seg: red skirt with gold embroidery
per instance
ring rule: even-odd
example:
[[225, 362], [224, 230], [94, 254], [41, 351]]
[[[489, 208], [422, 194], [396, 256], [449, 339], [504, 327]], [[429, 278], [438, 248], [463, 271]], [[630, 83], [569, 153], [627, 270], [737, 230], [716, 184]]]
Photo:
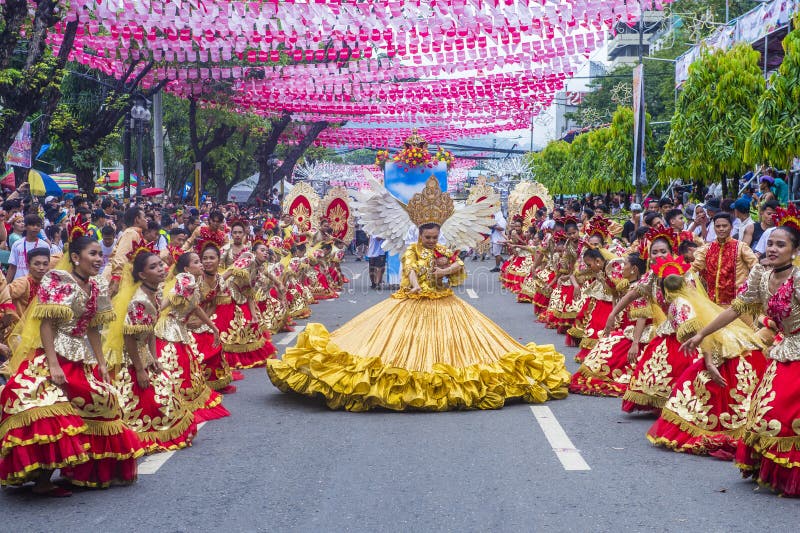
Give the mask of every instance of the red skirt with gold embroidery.
[[571, 377], [570, 392], [587, 395], [622, 397], [627, 389], [634, 367], [628, 361], [628, 352], [633, 342], [618, 330], [613, 332], [608, 337], [600, 338], [596, 346], [589, 351], [578, 371]]
[[211, 389], [218, 391], [228, 386], [232, 380], [232, 372], [230, 366], [226, 360], [221, 341], [214, 345], [214, 336], [212, 332], [208, 331], [199, 332], [191, 331], [190, 333], [194, 337], [201, 359], [201, 367], [205, 381]]
[[220, 331], [221, 349], [229, 367], [239, 369], [263, 366], [269, 358], [274, 357], [276, 350], [271, 342], [271, 338], [268, 332], [263, 332], [257, 317], [253, 317], [248, 303], [241, 304], [232, 303], [217, 306], [215, 323]]
[[593, 347], [597, 345], [599, 336], [605, 328], [606, 322], [613, 308], [613, 303], [609, 301], [587, 298], [575, 321], [580, 326], [574, 326], [567, 330], [567, 334], [575, 338], [579, 344], [580, 349], [575, 358], [576, 362], [581, 363], [585, 358]]
[[530, 256], [521, 256], [517, 255], [505, 262], [501, 268], [500, 280], [504, 288], [516, 294], [520, 292], [522, 285], [532, 266], [532, 260]]
[[570, 283], [565, 284], [559, 283], [553, 292], [546, 312], [544, 320], [546, 327], [556, 329], [563, 334], [571, 326], [576, 314], [571, 308], [574, 300], [575, 286]]
[[786, 496], [800, 497], [800, 385], [800, 361], [784, 362], [770, 361], [753, 396], [744, 435], [736, 454], [736, 462], [745, 477], [753, 476], [759, 484], [765, 485]]
[[533, 297], [534, 313], [538, 320], [543, 322], [542, 316], [547, 310], [555, 284], [556, 276], [555, 272], [551, 271], [541, 271], [536, 274], [535, 288]]
[[726, 460], [731, 460], [744, 433], [751, 397], [767, 365], [767, 360], [759, 350], [725, 362], [718, 368], [728, 386], [721, 386], [711, 380], [703, 359], [696, 360], [676, 381], [676, 386], [664, 407], [659, 418], [648, 431], [647, 436], [651, 443], [677, 451], [701, 455], [709, 455]]
[[123, 414], [123, 420], [127, 426], [134, 430], [139, 438], [150, 453], [182, 449], [190, 445], [197, 431], [193, 413], [186, 408], [175, 384], [166, 372], [154, 375], [150, 373], [150, 385], [143, 390], [138, 384], [135, 367], [131, 365], [118, 371], [115, 380], [115, 386], [119, 392]]
[[230, 415], [229, 411], [222, 405], [222, 395], [210, 389], [206, 383], [200, 365], [200, 358], [193, 340], [189, 344], [178, 342], [168, 342], [156, 336], [156, 349], [159, 361], [171, 380], [177, 385], [179, 394], [186, 408], [194, 414], [196, 423], [222, 418]]
[[41, 470], [62, 469], [62, 475], [77, 485], [91, 487], [107, 487], [114, 483], [126, 484], [135, 481], [137, 472], [136, 459], [144, 453], [144, 447], [134, 432], [123, 423], [116, 393], [110, 386], [100, 380], [93, 365], [70, 361], [58, 355], [58, 360], [68, 384], [61, 390], [48, 380], [49, 370], [44, 353], [40, 350], [32, 359], [23, 362], [0, 393], [0, 432], [0, 485], [18, 485], [36, 477]]
[[668, 400], [678, 379], [696, 360], [696, 356], [689, 356], [680, 351], [681, 344], [674, 333], [666, 336], [656, 336], [648, 344], [638, 361], [632, 376], [627, 390], [624, 395], [622, 408], [624, 412], [643, 411], [660, 411]]

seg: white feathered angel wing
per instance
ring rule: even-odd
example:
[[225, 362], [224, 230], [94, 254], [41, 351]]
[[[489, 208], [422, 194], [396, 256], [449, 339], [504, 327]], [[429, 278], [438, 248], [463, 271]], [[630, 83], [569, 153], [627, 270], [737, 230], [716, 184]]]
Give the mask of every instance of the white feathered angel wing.
[[444, 222], [441, 228], [441, 233], [449, 248], [462, 250], [473, 247], [485, 239], [485, 234], [491, 233], [494, 222], [494, 214], [501, 209], [499, 196], [492, 194], [478, 202], [460, 207]]
[[413, 225], [407, 213], [400, 203], [378, 182], [374, 178], [370, 177], [371, 190], [359, 191], [354, 194], [356, 200], [354, 207], [356, 214], [367, 233], [385, 239], [383, 249], [392, 253], [401, 254], [405, 249], [405, 237], [409, 229]]

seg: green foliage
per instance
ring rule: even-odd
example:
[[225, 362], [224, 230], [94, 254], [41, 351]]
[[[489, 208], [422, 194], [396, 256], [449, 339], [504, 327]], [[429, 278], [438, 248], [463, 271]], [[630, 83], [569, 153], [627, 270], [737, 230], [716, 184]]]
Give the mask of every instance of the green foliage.
[[759, 64], [759, 54], [746, 44], [738, 44], [728, 51], [704, 52], [700, 59], [690, 66], [689, 74], [679, 98], [677, 110], [673, 119], [671, 132], [658, 166], [662, 173], [662, 179], [676, 177], [698, 180], [708, 184], [718, 181], [720, 177], [736, 175], [744, 172], [747, 168], [743, 155], [750, 128], [750, 124], [757, 102], [764, 89], [764, 83]]
[[800, 29], [795, 29], [786, 36], [783, 42], [785, 55], [779, 70], [770, 77], [769, 86], [761, 97], [751, 123], [751, 132], [745, 146], [745, 160], [752, 164], [766, 163], [782, 168], [790, 168], [793, 157], [800, 155]]
[[564, 141], [560, 140], [549, 143], [541, 152], [525, 154], [533, 169], [533, 173], [537, 180], [549, 188], [551, 193], [556, 194], [563, 194], [572, 192], [567, 179], [564, 174], [564, 170], [569, 160], [570, 154], [570, 145]]

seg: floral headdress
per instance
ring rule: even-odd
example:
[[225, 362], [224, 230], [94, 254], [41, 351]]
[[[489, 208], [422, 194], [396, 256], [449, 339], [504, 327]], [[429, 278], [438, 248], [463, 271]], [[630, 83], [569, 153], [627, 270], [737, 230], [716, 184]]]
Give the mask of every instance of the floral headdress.
[[800, 213], [795, 204], [790, 203], [787, 208], [779, 207], [775, 209], [775, 213], [773, 216], [773, 220], [776, 226], [791, 227], [800, 232]]
[[515, 222], [522, 224], [524, 223], [524, 217], [521, 215], [523, 214], [516, 214], [512, 217], [512, 221]]
[[295, 239], [294, 235], [292, 235], [285, 239], [284, 238], [283, 245], [284, 249], [289, 250], [294, 246], [296, 242]]
[[174, 263], [178, 262], [177, 261], [185, 252], [182, 247], [174, 245], [170, 245], [167, 249], [168, 252], [173, 262]]
[[611, 236], [609, 219], [601, 215], [595, 215], [590, 221], [587, 227], [586, 232], [587, 237], [589, 236], [596, 235], [600, 236], [605, 243]]
[[228, 219], [228, 227], [232, 229], [233, 227], [238, 225], [242, 227], [246, 230], [249, 225], [249, 221], [241, 217], [237, 217]]
[[279, 224], [278, 220], [274, 218], [267, 218], [262, 225], [262, 229], [269, 234], [273, 234], [276, 228], [278, 228]]
[[434, 258], [441, 258], [443, 257], [448, 259], [451, 264], [455, 263], [458, 259], [459, 255], [458, 251], [454, 251], [449, 254], [444, 253], [437, 248], [434, 251]]
[[646, 260], [649, 256], [649, 249], [652, 243], [659, 238], [664, 239], [669, 243], [672, 251], [676, 251], [679, 245], [677, 232], [672, 227], [666, 227], [662, 225], [652, 227], [646, 234], [644, 238], [640, 243], [640, 256]]
[[663, 279], [670, 275], [675, 275], [682, 276], [690, 269], [690, 265], [679, 255], [675, 255], [673, 256], [668, 256], [656, 259], [651, 268], [652, 270], [659, 278]]
[[153, 241], [147, 242], [142, 238], [137, 241], [133, 243], [131, 251], [126, 254], [126, 257], [130, 263], [133, 263], [139, 255], [143, 253], [155, 254], [159, 253]]
[[219, 250], [224, 245], [225, 237], [222, 232], [215, 232], [209, 231], [205, 232], [201, 229], [200, 235], [195, 244], [195, 250], [200, 256], [208, 246], [214, 246]]
[[561, 242], [565, 242], [568, 240], [565, 232], [561, 231], [555, 231], [553, 234], [552, 240], [556, 243]]
[[88, 235], [89, 231], [89, 222], [83, 220], [83, 215], [79, 214], [73, 217], [67, 227], [68, 237], [68, 242], [72, 242], [82, 236]]

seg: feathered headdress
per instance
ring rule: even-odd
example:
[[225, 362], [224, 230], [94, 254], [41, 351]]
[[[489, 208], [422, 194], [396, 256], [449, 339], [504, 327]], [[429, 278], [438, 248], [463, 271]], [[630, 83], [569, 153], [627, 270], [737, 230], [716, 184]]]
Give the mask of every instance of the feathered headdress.
[[156, 249], [155, 242], [152, 241], [148, 242], [141, 238], [139, 240], [133, 243], [131, 251], [126, 254], [126, 257], [130, 263], [133, 263], [138, 256], [143, 253], [147, 253], [158, 254], [158, 250]]
[[262, 225], [263, 230], [271, 235], [279, 227], [279, 223], [277, 219], [273, 218], [267, 218]]
[[775, 209], [775, 213], [773, 216], [773, 220], [776, 226], [780, 226], [791, 227], [800, 232], [800, 213], [795, 204], [790, 203], [787, 208], [779, 207]]
[[677, 232], [672, 227], [666, 227], [662, 225], [652, 227], [646, 234], [644, 238], [640, 243], [640, 256], [644, 259], [649, 258], [649, 250], [652, 243], [658, 239], [665, 239], [669, 244], [673, 252], [676, 251], [679, 245]]
[[219, 250], [224, 245], [225, 239], [225, 235], [219, 231], [202, 231], [206, 228], [201, 228], [200, 234], [194, 245], [195, 250], [200, 256], [208, 246], [214, 246]]
[[610, 220], [601, 215], [597, 215], [591, 219], [587, 227], [586, 232], [587, 236], [597, 235], [601, 237], [605, 243], [611, 236], [610, 227]]
[[67, 227], [68, 235], [68, 242], [72, 242], [78, 238], [87, 235], [89, 231], [89, 221], [84, 221], [81, 213], [73, 217]]
[[655, 275], [662, 279], [663, 279], [670, 275], [675, 275], [682, 276], [690, 269], [690, 265], [686, 262], [682, 256], [678, 255], [668, 256], [656, 259], [651, 268]]

